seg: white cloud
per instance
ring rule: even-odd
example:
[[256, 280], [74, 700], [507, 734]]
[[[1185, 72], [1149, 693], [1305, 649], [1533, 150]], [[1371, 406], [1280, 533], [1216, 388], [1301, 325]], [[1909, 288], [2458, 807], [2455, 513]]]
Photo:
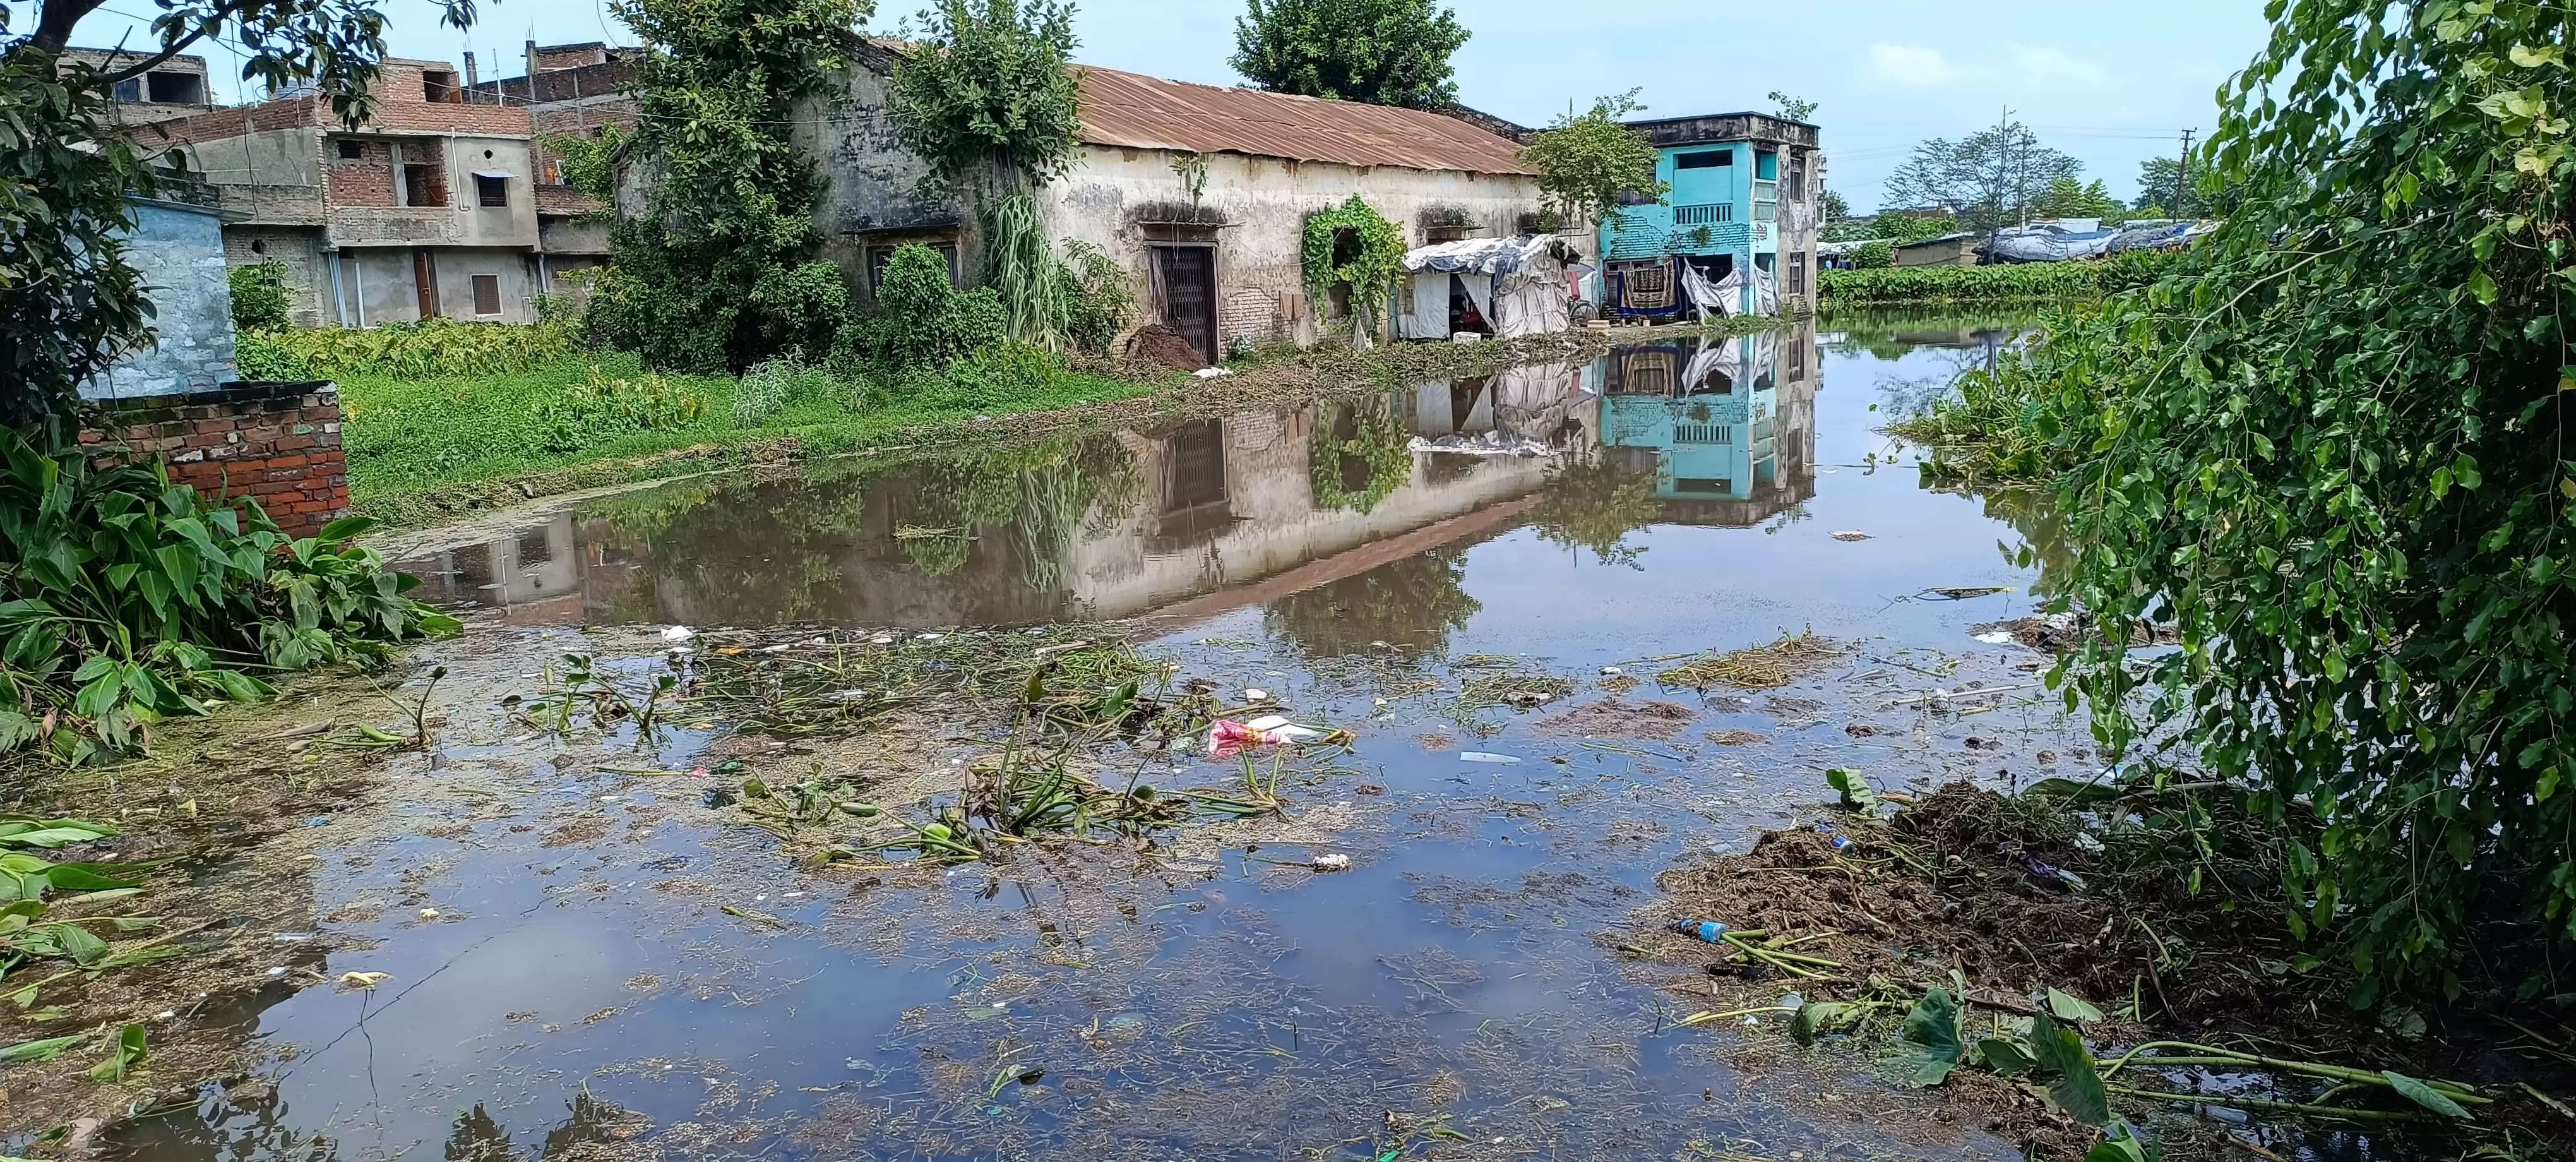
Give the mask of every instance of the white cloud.
[[1878, 43], [1870, 47], [1868, 57], [1873, 74], [1880, 79], [1901, 87], [1916, 88], [1937, 88], [1949, 86], [1960, 79], [1960, 72], [1939, 49], [1919, 46]]
[[2056, 47], [2011, 43], [2006, 46], [2013, 75], [2024, 85], [2034, 87], [2062, 87], [2098, 90], [2114, 87], [2117, 79], [2109, 69], [2098, 63], [2080, 58]]

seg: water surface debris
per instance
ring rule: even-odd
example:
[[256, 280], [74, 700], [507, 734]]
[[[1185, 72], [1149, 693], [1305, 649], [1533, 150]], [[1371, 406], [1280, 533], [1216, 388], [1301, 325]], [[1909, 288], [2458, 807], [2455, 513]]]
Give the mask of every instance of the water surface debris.
[[1668, 685], [1699, 689], [1721, 686], [1752, 691], [1768, 690], [1786, 686], [1829, 665], [1851, 651], [1843, 643], [1808, 632], [1785, 634], [1772, 643], [1713, 655], [1704, 655], [1658, 674], [1658, 680]]

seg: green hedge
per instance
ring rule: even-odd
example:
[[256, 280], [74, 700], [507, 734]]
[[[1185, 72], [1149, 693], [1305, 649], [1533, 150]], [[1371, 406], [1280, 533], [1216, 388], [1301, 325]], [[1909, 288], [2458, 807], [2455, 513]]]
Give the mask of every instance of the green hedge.
[[436, 318], [414, 323], [393, 323], [371, 328], [289, 328], [249, 331], [239, 336], [237, 362], [243, 378], [255, 380], [303, 380], [371, 376], [404, 376], [502, 374], [523, 371], [558, 360], [575, 350], [575, 326], [565, 320], [527, 325], [466, 322]]
[[2151, 283], [2177, 265], [2182, 255], [2157, 252], [2138, 252], [2101, 260], [1978, 266], [1933, 266], [1823, 271], [1818, 280], [1820, 302], [1839, 305], [1979, 302], [2086, 297], [2132, 289]]

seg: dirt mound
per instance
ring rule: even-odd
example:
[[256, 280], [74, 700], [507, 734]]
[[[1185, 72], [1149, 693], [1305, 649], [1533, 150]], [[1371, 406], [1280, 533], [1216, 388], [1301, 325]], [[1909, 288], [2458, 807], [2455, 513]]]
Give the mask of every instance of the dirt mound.
[[1629, 704], [1617, 698], [1611, 698], [1556, 715], [1539, 723], [1539, 728], [1551, 732], [1601, 737], [1634, 737], [1661, 741], [1676, 737], [1696, 716], [1695, 710], [1670, 702], [1649, 700], [1640, 704]]
[[1124, 346], [1123, 355], [1128, 361], [1171, 370], [1192, 371], [1207, 367], [1207, 362], [1192, 344], [1169, 326], [1153, 322], [1130, 334]]

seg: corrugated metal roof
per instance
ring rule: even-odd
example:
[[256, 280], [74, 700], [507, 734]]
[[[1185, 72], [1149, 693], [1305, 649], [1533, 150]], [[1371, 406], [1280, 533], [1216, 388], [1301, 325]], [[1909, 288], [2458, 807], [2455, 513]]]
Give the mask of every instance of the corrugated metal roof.
[[1081, 68], [1081, 139], [1092, 145], [1233, 153], [1360, 166], [1380, 166], [1526, 175], [1516, 143], [1455, 118], [1428, 112], [1273, 93], [1251, 89], [1214, 87], [1086, 66]]

